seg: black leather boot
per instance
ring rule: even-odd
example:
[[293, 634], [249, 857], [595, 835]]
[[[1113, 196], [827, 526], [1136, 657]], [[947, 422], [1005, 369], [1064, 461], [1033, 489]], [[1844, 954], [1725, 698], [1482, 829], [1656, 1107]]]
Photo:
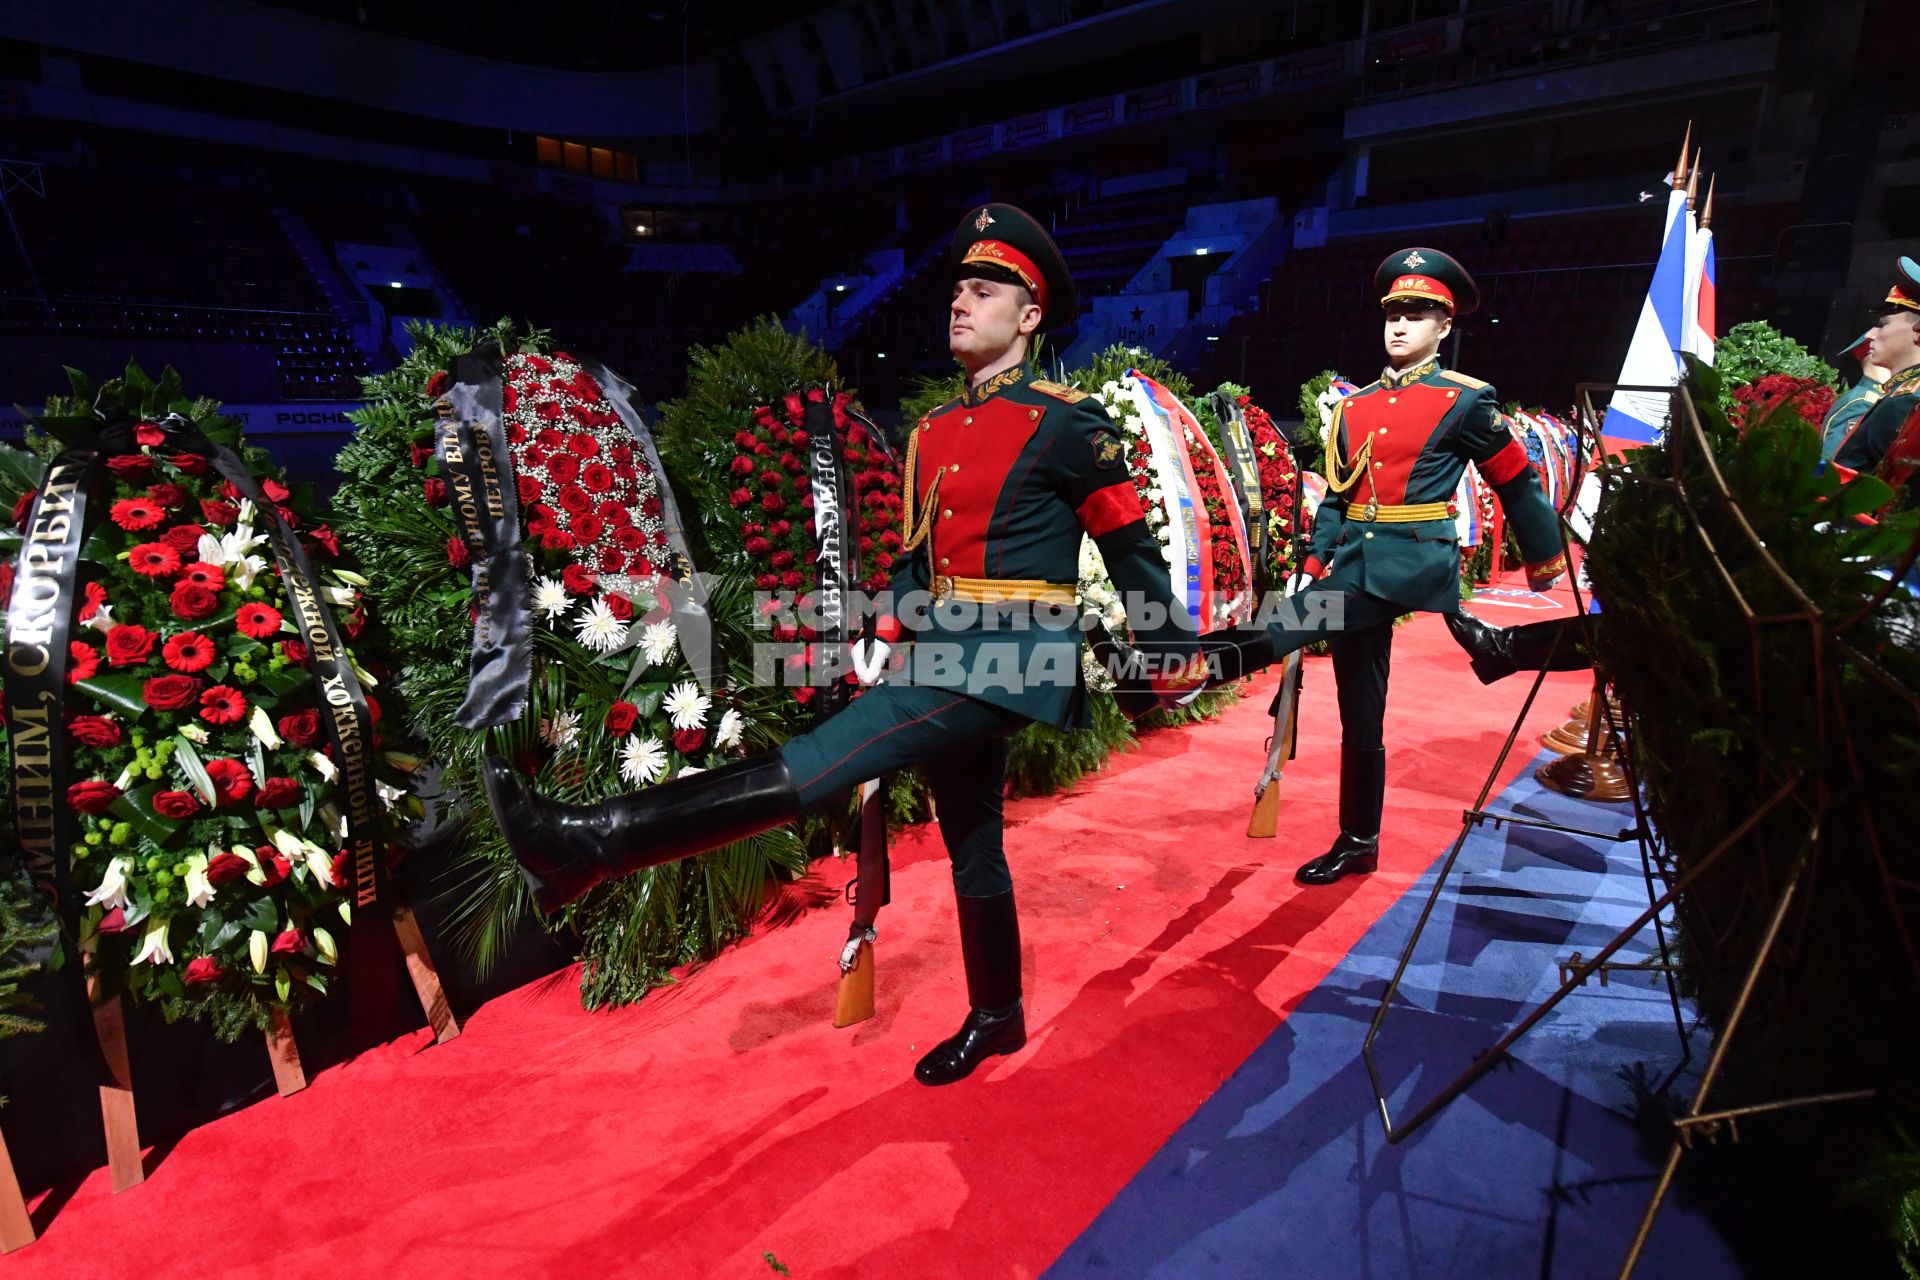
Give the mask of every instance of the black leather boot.
[[1461, 610], [1446, 615], [1448, 627], [1456, 641], [1469, 655], [1472, 669], [1483, 684], [1489, 684], [1519, 671], [1561, 671], [1590, 669], [1591, 661], [1578, 646], [1584, 639], [1583, 621], [1578, 615], [1504, 628], [1494, 628]]
[[1298, 868], [1294, 879], [1303, 884], [1318, 886], [1332, 884], [1348, 874], [1367, 874], [1377, 870], [1379, 825], [1384, 798], [1385, 748], [1358, 749], [1342, 748], [1340, 788], [1341, 833], [1328, 852]]
[[925, 1055], [915, 1067], [915, 1078], [927, 1085], [944, 1085], [964, 1078], [990, 1056], [1014, 1053], [1027, 1043], [1021, 995], [1020, 938], [1012, 890], [986, 898], [960, 896], [956, 898], [969, 999], [972, 1009], [958, 1032]]
[[574, 806], [555, 803], [538, 795], [505, 759], [489, 756], [481, 770], [489, 804], [541, 912], [551, 913], [584, 895], [602, 881], [703, 852], [789, 822], [800, 813], [800, 797], [782, 756], [768, 753], [591, 805]]

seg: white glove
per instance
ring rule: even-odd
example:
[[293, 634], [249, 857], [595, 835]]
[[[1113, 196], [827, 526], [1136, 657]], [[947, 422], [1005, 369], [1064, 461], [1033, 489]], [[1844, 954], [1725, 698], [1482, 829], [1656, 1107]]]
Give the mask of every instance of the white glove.
[[886, 668], [891, 649], [887, 643], [877, 639], [856, 641], [851, 648], [855, 673], [861, 685], [870, 686], [878, 683]]
[[1292, 595], [1306, 590], [1314, 585], [1317, 580], [1312, 576], [1304, 572], [1296, 572], [1288, 581], [1286, 595]]

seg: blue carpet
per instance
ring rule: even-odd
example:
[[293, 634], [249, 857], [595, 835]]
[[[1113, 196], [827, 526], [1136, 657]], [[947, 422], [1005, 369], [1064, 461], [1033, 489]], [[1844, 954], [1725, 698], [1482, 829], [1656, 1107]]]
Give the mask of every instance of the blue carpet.
[[[1167, 1143], [1047, 1272], [1048, 1277], [1308, 1277], [1327, 1280], [1456, 1277], [1614, 1277], [1665, 1157], [1670, 1125], [1639, 1120], [1647, 1090], [1680, 1061], [1680, 1047], [1665, 986], [1643, 974], [1618, 974], [1605, 989], [1592, 981], [1522, 1039], [1507, 1060], [1401, 1145], [1386, 1144], [1359, 1051], [1364, 1034], [1432, 884], [1436, 864]], [[1648, 904], [1636, 846], [1505, 825], [1472, 834], [1427, 927], [1375, 1048], [1397, 1118], [1404, 1119], [1558, 984], [1557, 962], [1577, 950], [1589, 957]], [[1725, 1155], [1689, 1153], [1637, 1275], [1702, 1280], [1805, 1272], [1767, 1237], [1807, 1235], [1786, 1223], [1749, 1230], [1766, 1197], [1739, 1186]], [[1631, 808], [1574, 802], [1540, 788], [1529, 769], [1488, 808], [1608, 832], [1632, 825]], [[1706, 1034], [1694, 1033], [1694, 1062], [1674, 1090], [1689, 1097], [1707, 1049]], [[1614, 959], [1645, 960], [1655, 948], [1651, 927]]]

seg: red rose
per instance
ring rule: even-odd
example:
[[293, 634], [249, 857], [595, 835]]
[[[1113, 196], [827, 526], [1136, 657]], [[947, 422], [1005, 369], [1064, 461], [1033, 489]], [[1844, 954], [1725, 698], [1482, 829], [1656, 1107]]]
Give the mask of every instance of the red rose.
[[301, 792], [300, 784], [291, 778], [277, 777], [267, 779], [256, 794], [254, 804], [261, 809], [277, 809], [291, 807], [299, 803]]
[[600, 548], [596, 563], [601, 574], [614, 575], [624, 572], [626, 563], [624, 555], [612, 545], [606, 545]]
[[624, 622], [632, 619], [634, 611], [632, 602], [624, 595], [617, 593], [608, 593], [604, 599], [610, 613], [619, 620]]
[[571, 533], [550, 527], [540, 533], [540, 543], [542, 550], [560, 552], [573, 550], [575, 543]]
[[542, 494], [542, 485], [538, 479], [529, 475], [522, 475], [517, 478], [516, 484], [519, 498], [524, 503], [538, 502]]
[[631, 527], [623, 527], [614, 534], [614, 543], [624, 551], [635, 551], [643, 549], [646, 544], [646, 538], [643, 532]]
[[182, 524], [167, 530], [161, 537], [160, 541], [175, 551], [182, 561], [197, 554], [200, 539], [205, 532], [202, 526], [195, 524]]
[[588, 514], [592, 511], [594, 504], [592, 499], [579, 485], [569, 484], [560, 489], [559, 503], [570, 515], [575, 517]]
[[784, 549], [773, 553], [769, 560], [773, 567], [783, 569], [793, 564], [795, 558], [792, 552]]
[[307, 535], [311, 541], [326, 549], [330, 557], [336, 557], [341, 553], [337, 535], [331, 529], [329, 525], [323, 524], [315, 527]]
[[530, 533], [538, 534], [555, 527], [557, 523], [557, 514], [553, 508], [544, 503], [534, 503], [529, 505], [525, 513], [527, 527]]
[[150, 498], [143, 496], [120, 500], [112, 504], [109, 514], [114, 523], [129, 531], [141, 531], [157, 527], [165, 518], [164, 508]]
[[197, 701], [201, 687], [199, 679], [183, 674], [170, 674], [150, 678], [145, 681], [143, 687], [143, 699], [146, 705], [160, 711], [173, 711], [185, 709]]
[[281, 629], [282, 615], [273, 607], [260, 602], [251, 602], [238, 609], [235, 621], [237, 629], [244, 635], [257, 640], [266, 640]]
[[527, 369], [538, 374], [547, 374], [551, 372], [553, 367], [550, 361], [542, 356], [530, 354], [524, 357], [524, 363]]
[[129, 566], [135, 573], [154, 578], [168, 577], [178, 571], [182, 562], [180, 554], [164, 542], [149, 542], [134, 546], [129, 552]]
[[550, 426], [540, 428], [535, 435], [535, 441], [542, 449], [557, 449], [562, 446], [564, 437], [558, 429]]
[[9, 600], [15, 579], [13, 564], [9, 561], [0, 561], [0, 605]]
[[128, 483], [137, 483], [149, 475], [152, 465], [151, 459], [145, 453], [132, 453], [109, 458], [106, 462], [107, 468], [114, 477]]
[[621, 700], [613, 703], [606, 714], [605, 727], [612, 734], [623, 735], [630, 731], [637, 722], [639, 715], [637, 705]]
[[239, 509], [235, 503], [217, 499], [203, 499], [200, 504], [203, 519], [208, 523], [221, 528], [229, 528], [237, 523]]
[[743, 477], [751, 475], [755, 470], [755, 464], [752, 458], [744, 455], [737, 455], [730, 465], [730, 470], [733, 475]]
[[174, 466], [185, 474], [196, 476], [206, 475], [210, 468], [208, 460], [198, 455], [189, 453], [180, 453], [171, 456], [168, 460]]
[[562, 416], [562, 409], [560, 405], [550, 401], [535, 405], [534, 411], [540, 418], [550, 421], [556, 420]]
[[600, 540], [605, 532], [605, 527], [600, 518], [594, 515], [580, 515], [573, 518], [570, 530], [578, 546], [587, 547]]
[[215, 649], [210, 639], [201, 633], [185, 632], [170, 638], [163, 647], [162, 655], [166, 665], [176, 671], [191, 673], [203, 670], [211, 664], [215, 656]]
[[439, 397], [451, 384], [450, 376], [445, 370], [434, 372], [427, 381], [424, 388], [424, 393], [427, 398], [431, 399]]
[[106, 651], [109, 664], [113, 666], [123, 666], [143, 664], [150, 661], [157, 636], [139, 625], [124, 624], [111, 627], [106, 635]]
[[126, 921], [123, 908], [116, 907], [104, 914], [97, 927], [100, 934], [120, 934], [128, 931], [129, 927]]
[[73, 737], [84, 745], [98, 748], [111, 747], [119, 744], [123, 737], [120, 726], [109, 717], [98, 715], [83, 715], [73, 717], [68, 723], [68, 728]]
[[255, 847], [255, 855], [265, 879], [265, 888], [272, 888], [286, 880], [292, 871], [291, 862], [274, 847], [269, 844]]
[[277, 505], [283, 503], [291, 496], [290, 491], [282, 483], [268, 476], [260, 481], [262, 491], [269, 501]]
[[252, 793], [254, 786], [251, 774], [245, 765], [234, 759], [215, 759], [205, 763], [204, 768], [214, 787], [216, 805], [235, 803]]
[[769, 512], [776, 512], [782, 510], [786, 505], [785, 501], [778, 492], [769, 492], [764, 495], [761, 501], [762, 507]]
[[105, 812], [121, 793], [118, 787], [109, 782], [98, 780], [90, 780], [73, 784], [69, 787], [67, 797], [70, 807], [81, 813], [98, 814]]
[[705, 728], [696, 727], [674, 731], [672, 741], [675, 748], [683, 754], [691, 754], [703, 745], [707, 737]]
[[518, 393], [516, 388], [510, 384], [504, 384], [502, 390], [502, 409], [504, 414], [511, 414], [517, 409], [518, 401]]
[[162, 506], [170, 509], [184, 507], [190, 499], [188, 491], [180, 485], [168, 482], [151, 485], [147, 492], [149, 498]]
[[570, 593], [579, 596], [591, 596], [597, 588], [593, 574], [580, 564], [572, 563], [564, 567], [562, 574], [562, 583]]
[[448, 491], [445, 482], [437, 477], [430, 477], [424, 481], [424, 498], [428, 505], [436, 508], [445, 504], [448, 499]]
[[299, 665], [305, 665], [308, 660], [308, 650], [305, 642], [290, 639], [280, 641], [280, 652], [289, 662]]
[[190, 817], [200, 809], [200, 803], [192, 793], [184, 791], [164, 791], [153, 796], [152, 804], [155, 812], [161, 816], [178, 820]]
[[214, 957], [203, 956], [195, 959], [188, 964], [183, 971], [183, 980], [189, 985], [217, 982], [227, 972]]
[[752, 502], [753, 496], [751, 492], [744, 488], [737, 488], [730, 494], [730, 501], [734, 507], [743, 507]]
[[469, 549], [462, 537], [454, 536], [447, 540], [447, 558], [450, 565], [456, 568], [466, 567], [470, 561]]
[[584, 487], [592, 493], [603, 494], [611, 490], [614, 484], [614, 475], [610, 468], [601, 463], [595, 462], [586, 466], [582, 472], [581, 481]]
[[215, 686], [202, 693], [199, 700], [202, 708], [199, 717], [211, 724], [220, 725], [237, 723], [244, 719], [248, 710], [245, 698], [239, 691], [226, 686]]
[[209, 859], [206, 875], [210, 883], [217, 888], [245, 877], [251, 869], [250, 865], [242, 858], [230, 852], [222, 852]]
[[218, 610], [219, 600], [216, 591], [189, 581], [183, 581], [176, 585], [169, 599], [169, 605], [173, 613], [182, 620], [197, 621], [211, 616]]
[[135, 436], [137, 443], [143, 446], [151, 448], [164, 443], [166, 434], [155, 424], [143, 421], [136, 425]]
[[567, 436], [566, 445], [567, 450], [581, 459], [591, 458], [599, 454], [599, 444], [590, 434], [577, 432]]
[[546, 470], [550, 478], [556, 483], [564, 485], [573, 482], [580, 473], [579, 459], [570, 453], [556, 452], [546, 460]]
[[290, 929], [283, 931], [274, 938], [271, 945], [271, 952], [275, 954], [298, 954], [304, 951], [306, 944], [305, 940], [297, 930]]
[[277, 721], [277, 730], [281, 737], [299, 747], [310, 748], [317, 746], [321, 739], [319, 717], [316, 709], [308, 709], [291, 715], [283, 716]]
[[90, 644], [75, 641], [69, 643], [69, 664], [67, 679], [70, 684], [76, 684], [97, 674], [100, 663], [100, 655]]

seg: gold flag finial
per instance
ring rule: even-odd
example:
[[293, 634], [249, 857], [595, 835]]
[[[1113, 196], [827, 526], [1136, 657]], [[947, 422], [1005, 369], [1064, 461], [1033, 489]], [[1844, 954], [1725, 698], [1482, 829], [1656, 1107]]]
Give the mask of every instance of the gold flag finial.
[[1709, 228], [1712, 220], [1714, 191], [1717, 175], [1710, 176], [1708, 191], [1699, 221], [1700, 225], [1703, 229]]
[[1689, 210], [1694, 207], [1697, 194], [1697, 186], [1700, 169], [1701, 151], [1697, 150], [1687, 178], [1687, 203]]
[[1691, 148], [1691, 123], [1689, 119], [1678, 159], [1669, 183], [1671, 187], [1678, 188], [1684, 184], [1687, 179], [1687, 161]]

